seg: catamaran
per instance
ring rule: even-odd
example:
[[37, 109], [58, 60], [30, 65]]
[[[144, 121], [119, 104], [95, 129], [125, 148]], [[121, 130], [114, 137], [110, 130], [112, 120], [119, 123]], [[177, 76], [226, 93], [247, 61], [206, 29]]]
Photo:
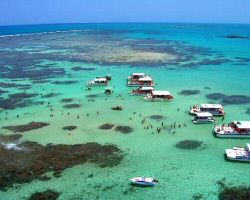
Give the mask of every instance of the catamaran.
[[140, 78], [150, 77], [144, 73], [133, 73], [126, 79], [129, 81], [138, 80]]
[[103, 78], [96, 78], [93, 80], [88, 81], [86, 85], [87, 87], [98, 86], [107, 86], [108, 84], [108, 80], [107, 79], [102, 77]]
[[154, 92], [154, 87], [140, 87], [136, 89], [135, 89], [130, 92], [130, 95], [139, 95], [144, 96], [152, 92], [153, 90]]
[[140, 78], [135, 80], [128, 80], [127, 82], [127, 86], [130, 87], [140, 87], [144, 86], [153, 87], [154, 85], [153, 79], [152, 78], [147, 76], [147, 77]]
[[226, 155], [227, 159], [235, 161], [248, 162], [250, 162], [250, 144], [247, 144], [247, 147], [233, 147], [232, 149], [228, 149], [224, 150], [226, 151]]
[[225, 124], [217, 126], [214, 127], [214, 131], [217, 137], [221, 137], [236, 138], [250, 138], [250, 121], [234, 121], [226, 125]]
[[151, 93], [147, 94], [147, 96], [143, 98], [147, 101], [169, 101], [173, 100], [174, 97], [171, 95], [169, 91], [154, 91], [156, 90], [152, 91]]
[[201, 113], [196, 113], [196, 115], [193, 120], [193, 123], [198, 124], [210, 123], [214, 123], [215, 121], [215, 120], [212, 114], [208, 112], [199, 112]]
[[225, 114], [223, 107], [221, 104], [201, 104], [201, 106], [196, 105], [192, 106], [192, 108], [190, 110], [190, 114], [195, 114], [201, 112], [208, 112], [212, 114], [214, 116], [224, 116]]

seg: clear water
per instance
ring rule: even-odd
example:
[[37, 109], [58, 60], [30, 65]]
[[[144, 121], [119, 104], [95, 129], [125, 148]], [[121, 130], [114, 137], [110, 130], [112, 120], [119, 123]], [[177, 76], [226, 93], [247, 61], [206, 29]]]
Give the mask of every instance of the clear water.
[[[250, 59], [250, 39], [228, 39], [223, 36], [231, 35], [250, 36], [250, 25], [168, 24], [66, 24], [64, 25], [44, 25], [5, 27], [0, 27], [1, 39], [0, 37], [1, 50], [10, 54], [14, 52], [36, 52], [52, 54], [56, 53], [68, 55], [73, 52], [75, 47], [86, 46], [86, 41], [94, 41], [91, 45], [104, 41], [103, 46], [107, 45], [119, 50], [123, 48], [117, 40], [126, 41], [122, 44], [126, 46], [127, 39], [140, 41], [145, 39], [153, 41], [162, 40], [173, 44], [181, 43], [175, 53], [181, 52], [183, 45], [198, 48], [188, 50], [189, 54], [194, 56], [191, 60], [179, 62], [171, 65], [166, 62], [156, 66], [154, 62], [147, 62], [145, 66], [133, 64], [115, 64], [99, 63], [93, 60], [74, 61], [70, 60], [39, 60], [37, 66], [43, 68], [52, 63], [54, 66], [64, 68], [66, 74], [46, 79], [52, 81], [74, 80], [78, 83], [58, 85], [49, 83], [36, 84], [25, 92], [45, 94], [52, 92], [61, 94], [44, 100], [39, 96], [32, 99], [36, 101], [45, 100], [44, 105], [32, 105], [22, 108], [0, 112], [1, 126], [24, 124], [33, 121], [40, 121], [49, 122], [50, 126], [28, 132], [23, 134], [23, 140], [35, 141], [45, 145], [49, 143], [60, 144], [74, 144], [92, 142], [117, 144], [124, 152], [124, 159], [120, 165], [112, 168], [100, 168], [94, 165], [88, 164], [76, 166], [64, 171], [62, 177], [44, 181], [37, 180], [11, 188], [5, 192], [0, 192], [0, 199], [26, 199], [32, 193], [50, 188], [61, 192], [60, 199], [147, 199], [151, 198], [160, 199], [193, 199], [194, 194], [202, 194], [204, 199], [218, 199], [218, 188], [217, 181], [226, 178], [226, 182], [235, 185], [250, 185], [249, 164], [229, 162], [224, 159], [224, 149], [238, 145], [244, 146], [250, 139], [221, 139], [214, 137], [212, 131], [213, 125], [194, 125], [191, 121], [191, 116], [186, 113], [190, 105], [211, 102], [205, 95], [218, 92], [228, 95], [243, 95], [250, 96]], [[130, 89], [125, 86], [125, 79], [133, 72], [144, 72], [151, 75], [155, 80], [158, 89], [169, 90], [175, 97], [173, 102], [164, 102], [152, 103], [143, 101], [142, 97], [135, 97], [128, 94]], [[223, 105], [227, 114], [224, 122], [220, 118], [216, 118], [216, 124], [225, 123], [235, 120], [249, 120], [250, 116], [246, 112], [250, 104], [229, 104]], [[94, 88], [90, 91], [85, 90], [83, 86], [86, 81], [108, 73], [112, 74], [111, 84], [116, 92], [108, 97], [103, 94], [103, 88]], [[161, 181], [155, 188], [130, 188], [129, 179], [135, 176], [153, 176]], [[176, 148], [175, 144], [185, 139], [202, 141], [206, 148], [197, 150], [185, 150]], [[97, 127], [105, 123], [112, 123], [116, 125], [129, 125], [135, 130], [129, 134], [123, 134], [110, 130], [101, 130]], [[175, 122], [181, 124], [181, 128], [176, 128], [175, 133], [164, 130], [160, 133], [156, 133], [156, 127], [160, 127], [162, 122], [169, 126]], [[66, 110], [60, 100], [64, 98], [74, 98], [74, 102], [82, 104], [81, 108], [70, 109]], [[145, 130], [140, 120], [151, 115], [164, 115], [164, 119], [160, 121], [147, 118], [147, 122], [153, 125], [153, 129]], [[32, 80], [25, 78], [5, 78], [2, 73], [0, 82], [31, 83]], [[217, 64], [206, 63], [194, 65], [194, 63], [206, 59], [214, 60], [221, 57], [230, 61]], [[187, 96], [179, 95], [180, 90], [200, 90], [200, 94]], [[79, 66], [87, 68], [96, 68], [92, 71], [72, 71], [71, 67]], [[70, 133], [61, 129], [66, 125], [75, 125], [79, 127]], [[23, 91], [16, 88], [0, 88], [10, 92], [0, 97], [5, 98], [8, 94]], [[111, 111], [110, 107], [121, 104], [125, 109], [120, 112]], [[90, 94], [98, 94], [94, 102], [89, 102], [86, 96]], [[0, 134], [14, 134], [2, 128]], [[86, 34], [86, 31], [99, 31], [98, 35], [92, 34]], [[183, 67], [188, 63], [193, 63], [194, 67]], [[53, 111], [46, 106], [49, 101], [52, 105]], [[238, 58], [245, 58], [245, 62], [240, 62]], [[61, 46], [56, 42], [63, 39]], [[36, 35], [32, 33], [51, 32]], [[88, 178], [88, 174], [93, 174], [93, 178]], [[77, 32], [73, 32], [69, 30], [84, 30]], [[54, 116], [50, 117], [51, 112]], [[20, 117], [16, 118], [17, 113]]]

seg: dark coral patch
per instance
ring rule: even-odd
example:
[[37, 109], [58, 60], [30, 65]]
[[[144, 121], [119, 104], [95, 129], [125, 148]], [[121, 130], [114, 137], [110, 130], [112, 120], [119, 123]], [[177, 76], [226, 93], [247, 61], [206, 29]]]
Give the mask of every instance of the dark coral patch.
[[207, 95], [206, 94], [206, 98], [212, 100], [218, 100], [222, 99], [226, 97], [226, 95], [222, 93], [212, 93]]
[[34, 193], [30, 196], [28, 200], [57, 200], [60, 195], [60, 193], [56, 191], [48, 189], [49, 190], [47, 190], [43, 192], [38, 192]]
[[88, 98], [95, 98], [100, 96], [100, 94], [90, 94], [88, 95], [84, 95]]
[[228, 95], [230, 96], [225, 96], [227, 97], [223, 98], [222, 103], [227, 104], [246, 104], [250, 103], [250, 96], [240, 95]]
[[66, 130], [71, 131], [76, 129], [78, 127], [76, 126], [67, 126], [63, 127], [63, 130]]
[[60, 100], [62, 101], [60, 102], [64, 103], [68, 103], [73, 101], [75, 99], [71, 98], [65, 98]]
[[222, 188], [218, 196], [219, 200], [249, 200], [250, 198], [250, 187], [242, 186], [235, 187], [231, 187], [225, 186], [227, 187]]
[[8, 92], [4, 90], [2, 90], [0, 89], [0, 95], [6, 93]]
[[72, 67], [71, 70], [76, 71], [91, 71], [95, 70], [95, 68], [91, 68], [77, 67]]
[[200, 93], [200, 90], [182, 90], [179, 94], [181, 95], [188, 96], [192, 95], [196, 95]]
[[225, 38], [234, 39], [250, 39], [250, 37], [246, 36], [232, 35], [227, 35], [229, 36], [225, 36]]
[[250, 108], [247, 108], [246, 113], [247, 114], [249, 114], [250, 116]]
[[51, 98], [59, 95], [59, 93], [47, 93], [49, 94], [42, 95], [41, 98]]
[[35, 94], [23, 93], [17, 93], [15, 94], [10, 94], [9, 96], [10, 98], [23, 99], [35, 97], [39, 94]]
[[222, 93], [212, 93], [207, 95], [206, 94], [206, 98], [212, 100], [221, 100], [219, 101], [223, 104], [246, 104], [250, 103], [250, 96], [242, 95], [226, 95]]
[[79, 104], [67, 104], [62, 107], [69, 109], [72, 108], [79, 108], [82, 106]]
[[112, 124], [107, 123], [102, 125], [101, 125], [98, 127], [99, 129], [108, 130], [113, 128], [115, 126]]
[[202, 146], [203, 142], [194, 140], [185, 140], [181, 141], [175, 145], [177, 148], [182, 149], [191, 150], [200, 149]]
[[1, 128], [6, 129], [7, 129], [14, 132], [23, 132], [30, 131], [30, 130], [42, 128], [49, 125], [49, 123], [39, 122], [30, 122], [30, 123], [22, 125], [12, 126], [5, 126]]
[[165, 118], [164, 116], [160, 115], [152, 115], [148, 118], [156, 120], [161, 120]]
[[68, 80], [66, 81], [56, 81], [50, 82], [53, 84], [74, 84], [78, 82], [79, 81]]
[[120, 132], [124, 134], [127, 134], [132, 132], [133, 130], [134, 129], [128, 126], [117, 126], [116, 128], [115, 126], [115, 131]]
[[[35, 142], [25, 141], [16, 144], [16, 149], [10, 149], [5, 147], [7, 146], [0, 145], [0, 189], [6, 189], [16, 183], [21, 183], [30, 182], [35, 179], [38, 179], [48, 172], [61, 172], [65, 169], [69, 168], [76, 165], [87, 163], [92, 163], [97, 165], [102, 168], [107, 167], [112, 167], [117, 165], [123, 160], [122, 152], [117, 146], [113, 145], [101, 145], [97, 143], [93, 143], [70, 145], [66, 145], [60, 144], [56, 145], [50, 144], [43, 146]], [[13, 143], [17, 140], [13, 141], [8, 141]]]

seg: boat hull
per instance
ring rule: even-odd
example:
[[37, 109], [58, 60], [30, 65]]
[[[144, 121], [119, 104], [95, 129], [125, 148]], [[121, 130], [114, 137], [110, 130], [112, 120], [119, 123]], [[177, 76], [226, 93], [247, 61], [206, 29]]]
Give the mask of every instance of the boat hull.
[[226, 159], [231, 161], [242, 162], [250, 162], [250, 159], [245, 159], [231, 158], [226, 156]]
[[[225, 113], [220, 113], [208, 111], [209, 112], [214, 116], [220, 117], [221, 116], [225, 116]], [[199, 113], [203, 111], [196, 112], [198, 111], [194, 111], [192, 108], [189, 112], [189, 114], [193, 115], [197, 115], [195, 114]]]
[[211, 124], [215, 122], [213, 121], [199, 121], [193, 120], [193, 123], [196, 124]]
[[133, 182], [130, 184], [135, 185], [142, 186], [153, 187], [157, 184], [153, 182], [152, 183], [138, 182]]
[[222, 134], [215, 132], [215, 134], [217, 137], [224, 138], [247, 138], [245, 139], [250, 138], [250, 134], [244, 134], [246, 135], [240, 134]]
[[154, 87], [154, 85], [150, 84], [152, 85], [142, 84], [130, 84], [128, 82], [126, 86], [129, 87]]

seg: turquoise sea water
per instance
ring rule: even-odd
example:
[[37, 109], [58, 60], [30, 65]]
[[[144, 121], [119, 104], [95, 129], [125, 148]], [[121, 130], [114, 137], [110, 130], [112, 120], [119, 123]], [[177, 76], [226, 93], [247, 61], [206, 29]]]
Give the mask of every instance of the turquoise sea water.
[[[0, 87], [9, 93], [0, 94], [0, 100], [8, 99], [8, 95], [23, 92], [39, 95], [30, 99], [24, 99], [24, 105], [16, 105], [14, 109], [5, 109], [0, 111], [1, 126], [25, 124], [35, 120], [51, 123], [47, 127], [23, 133], [22, 140], [35, 141], [44, 145], [49, 143], [60, 144], [75, 144], [91, 142], [116, 144], [124, 153], [124, 159], [120, 164], [112, 168], [100, 168], [91, 164], [80, 165], [64, 170], [63, 176], [46, 181], [35, 180], [0, 192], [0, 199], [27, 199], [32, 193], [50, 188], [61, 192], [60, 199], [183, 199], [194, 199], [195, 195], [201, 194], [203, 199], [218, 199], [219, 186], [216, 182], [224, 178], [227, 184], [250, 186], [249, 164], [229, 162], [224, 159], [225, 148], [236, 146], [244, 146], [250, 139], [222, 139], [214, 137], [212, 130], [214, 125], [194, 125], [191, 121], [191, 116], [186, 113], [191, 105], [205, 103], [222, 103], [227, 114], [224, 121], [220, 118], [216, 118], [216, 124], [225, 123], [235, 120], [249, 120], [250, 96], [250, 25], [196, 24], [63, 24], [61, 25], [41, 25], [0, 27], [0, 82], [5, 83], [28, 84], [32, 86], [27, 89]], [[125, 87], [126, 79], [132, 72], [145, 72], [154, 78], [157, 89], [170, 91], [175, 97], [172, 102], [146, 102], [140, 97], [128, 95], [130, 88]], [[109, 96], [103, 95], [103, 88], [94, 88], [88, 91], [84, 88], [85, 82], [99, 75], [113, 74], [110, 85], [114, 87], [114, 93]], [[128, 180], [135, 176], [153, 176], [161, 181], [155, 188], [131, 188]], [[178, 149], [175, 145], [181, 140], [197, 140], [203, 142], [204, 148], [193, 150]], [[101, 130], [97, 127], [106, 123], [130, 126], [134, 131], [129, 134], [122, 134], [113, 130]], [[207, 99], [206, 94], [221, 93], [228, 95], [242, 95], [232, 102]], [[81, 108], [67, 109], [63, 108], [62, 98], [73, 98], [75, 103], [81, 104]], [[182, 125], [174, 130], [165, 129], [160, 133], [156, 133], [156, 127], [160, 127], [162, 122], [168, 127], [174, 123]], [[178, 94], [183, 90], [199, 90], [200, 94], [185, 96]], [[62, 127], [67, 125], [76, 125], [77, 129], [71, 132], [63, 131]], [[124, 106], [124, 111], [113, 111], [109, 108], [116, 105]], [[146, 130], [141, 122], [146, 116], [147, 123], [154, 127]], [[76, 81], [71, 84], [53, 84], [54, 81]], [[150, 118], [151, 115], [161, 115], [165, 118], [158, 121]], [[40, 97], [53, 92], [59, 95], [49, 98]], [[14, 133], [0, 128], [0, 133], [6, 135]], [[247, 38], [226, 38], [230, 35], [243, 36]], [[86, 70], [74, 71], [71, 67], [81, 67]], [[94, 102], [90, 102], [88, 95], [94, 95]], [[38, 83], [33, 84], [34, 80], [45, 81]], [[53, 110], [47, 107], [49, 101]], [[169, 60], [168, 56], [174, 56], [173, 60]], [[93, 178], [88, 178], [88, 174], [93, 174]], [[44, 101], [43, 106], [38, 102]], [[52, 69], [48, 73], [45, 69]]]

